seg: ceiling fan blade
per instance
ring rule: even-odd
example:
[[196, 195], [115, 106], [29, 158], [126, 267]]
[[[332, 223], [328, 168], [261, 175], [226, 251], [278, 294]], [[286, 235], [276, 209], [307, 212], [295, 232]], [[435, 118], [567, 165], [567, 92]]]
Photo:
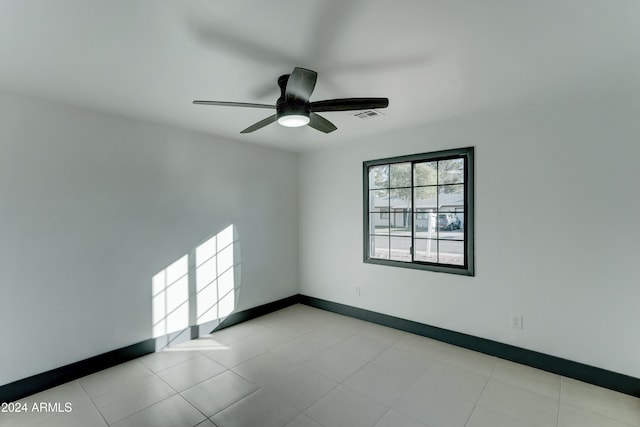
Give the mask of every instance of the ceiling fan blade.
[[235, 107], [244, 107], [257, 108], [276, 109], [275, 105], [262, 104], [254, 103], [230, 102], [216, 101], [194, 100], [192, 104], [201, 105], [228, 106]]
[[277, 115], [275, 114], [262, 120], [252, 125], [240, 132], [241, 134], [253, 132], [266, 126], [276, 121], [277, 119]]
[[314, 71], [298, 67], [296, 67], [290, 75], [286, 86], [285, 97], [287, 102], [300, 101], [308, 102], [309, 99], [315, 87], [317, 77], [317, 73]]
[[347, 111], [384, 108], [388, 106], [389, 102], [388, 98], [344, 98], [342, 99], [335, 99], [312, 102], [310, 106], [311, 111], [316, 112]]
[[310, 114], [310, 121], [308, 125], [315, 129], [325, 133], [329, 133], [336, 130], [337, 128], [333, 123], [321, 116], [312, 112]]

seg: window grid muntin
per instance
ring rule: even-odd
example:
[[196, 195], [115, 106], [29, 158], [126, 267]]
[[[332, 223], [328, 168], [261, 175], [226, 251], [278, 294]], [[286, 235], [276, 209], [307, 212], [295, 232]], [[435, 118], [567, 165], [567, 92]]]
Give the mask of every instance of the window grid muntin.
[[[412, 155], [364, 162], [365, 167], [366, 191], [370, 191], [369, 182], [371, 168], [378, 166], [386, 167], [388, 175], [386, 180], [387, 186], [375, 188], [390, 191], [390, 189], [411, 189], [411, 206], [407, 214], [411, 222], [411, 261], [406, 262], [372, 257], [372, 236], [387, 236], [389, 256], [391, 251], [391, 235], [372, 235], [367, 231], [366, 239], [365, 262], [372, 261], [379, 264], [390, 265], [407, 264], [404, 266], [420, 265], [432, 267], [423, 269], [461, 274], [474, 275], [473, 258], [473, 226], [472, 219], [473, 203], [473, 189], [470, 193], [470, 177], [473, 178], [473, 147], [459, 149], [447, 150], [440, 152]], [[417, 224], [416, 215], [421, 213], [425, 215], [435, 214], [435, 220], [436, 238], [431, 238], [437, 245], [438, 262], [427, 262], [416, 259], [415, 241], [426, 239], [417, 236]], [[438, 217], [440, 213], [452, 213], [459, 217], [461, 213], [463, 221], [462, 239], [451, 237], [441, 236], [441, 231], [438, 225]], [[440, 187], [462, 185], [462, 212], [451, 206], [440, 208]], [[450, 242], [462, 244], [463, 265], [440, 262], [440, 241], [444, 243]], [[391, 166], [399, 163], [410, 163], [411, 187], [392, 187], [390, 174]], [[415, 204], [415, 189], [430, 187], [436, 188], [436, 207], [419, 211]], [[415, 172], [417, 164], [436, 162], [436, 184], [416, 185]], [[462, 160], [461, 176], [462, 182], [458, 180], [447, 180], [442, 184], [440, 180], [440, 164], [450, 160]], [[369, 218], [366, 218], [367, 226], [365, 230], [370, 230]], [[369, 203], [368, 199], [366, 209], [371, 210]], [[391, 210], [389, 205], [390, 214], [395, 214]], [[390, 262], [377, 262], [381, 260]]]
[[[466, 187], [463, 174], [463, 181], [440, 183], [440, 163], [452, 159], [463, 161], [463, 173], [466, 168], [466, 159], [463, 155], [448, 159], [442, 159], [423, 161], [417, 160], [409, 162], [388, 163], [383, 165], [372, 166], [368, 168], [383, 166], [389, 171], [386, 181], [388, 187], [380, 187], [373, 189], [369, 189], [370, 192], [374, 191], [387, 190], [389, 221], [387, 234], [375, 233], [369, 235], [388, 237], [388, 245], [389, 259], [393, 259], [392, 254], [391, 237], [411, 238], [410, 254], [410, 261], [395, 260], [399, 262], [424, 263], [459, 267], [459, 264], [445, 263], [441, 262], [440, 246], [439, 241], [466, 242], [466, 226], [461, 239], [440, 237], [441, 231], [438, 225], [438, 216], [442, 213], [457, 213], [459, 212], [440, 208], [440, 188], [462, 186], [462, 198], [465, 199]], [[417, 213], [415, 205], [415, 192], [416, 188], [436, 188], [435, 196], [436, 200], [435, 207], [425, 213], [435, 215], [435, 226], [436, 237], [424, 238], [416, 237], [416, 223], [413, 216]], [[410, 181], [415, 183], [415, 165], [422, 163], [436, 163], [436, 184], [407, 186], [391, 186], [391, 170], [393, 164], [406, 164], [410, 164]], [[414, 242], [419, 239], [437, 241], [436, 259], [435, 263], [416, 259]], [[405, 211], [394, 210], [391, 208], [392, 190], [410, 190], [411, 202]], [[393, 232], [392, 215], [395, 224], [397, 214], [401, 214], [406, 218], [411, 218], [409, 226], [411, 230], [410, 236], [399, 234]], [[466, 267], [466, 248], [464, 249], [462, 266]], [[383, 212], [381, 211], [372, 211], [369, 205], [369, 212]], [[466, 210], [462, 210], [463, 216]]]

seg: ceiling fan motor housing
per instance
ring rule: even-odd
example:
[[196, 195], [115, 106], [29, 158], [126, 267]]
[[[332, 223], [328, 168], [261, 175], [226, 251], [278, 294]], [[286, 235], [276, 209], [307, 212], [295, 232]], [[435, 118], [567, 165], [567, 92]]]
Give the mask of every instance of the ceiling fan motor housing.
[[283, 101], [278, 100], [276, 107], [277, 117], [290, 116], [292, 115], [310, 117], [310, 109], [308, 104], [293, 104], [287, 103]]
[[309, 117], [311, 111], [309, 102], [304, 100], [298, 99], [287, 101], [285, 93], [286, 91], [286, 87], [290, 76], [289, 74], [283, 75], [278, 78], [278, 84], [281, 90], [281, 95], [276, 104], [276, 112], [278, 118], [291, 115]]

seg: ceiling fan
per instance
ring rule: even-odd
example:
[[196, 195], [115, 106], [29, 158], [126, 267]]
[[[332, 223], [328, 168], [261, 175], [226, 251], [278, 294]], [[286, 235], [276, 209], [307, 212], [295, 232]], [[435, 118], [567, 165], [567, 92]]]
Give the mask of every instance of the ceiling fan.
[[310, 102], [309, 99], [314, 89], [317, 78], [317, 72], [296, 66], [291, 74], [283, 75], [278, 78], [278, 84], [281, 90], [281, 95], [275, 105], [252, 103], [194, 100], [193, 103], [199, 105], [207, 105], [275, 109], [277, 113], [256, 123], [241, 131], [241, 133], [249, 133], [257, 130], [276, 121], [281, 125], [287, 127], [300, 127], [306, 125], [325, 133], [329, 133], [337, 129], [335, 125], [317, 113], [322, 112], [347, 111], [386, 108], [389, 102], [387, 98], [344, 98]]

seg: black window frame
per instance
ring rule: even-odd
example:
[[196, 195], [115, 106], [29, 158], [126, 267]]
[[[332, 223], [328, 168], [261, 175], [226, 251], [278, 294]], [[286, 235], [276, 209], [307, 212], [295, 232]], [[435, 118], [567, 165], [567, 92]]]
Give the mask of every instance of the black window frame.
[[[363, 161], [363, 261], [366, 263], [447, 273], [470, 276], [475, 276], [474, 248], [474, 147], [461, 148], [372, 160]], [[417, 212], [414, 202], [414, 163], [464, 158], [464, 209], [463, 214], [464, 220], [464, 265], [459, 265], [421, 261], [414, 260], [414, 248], [416, 224], [413, 217]], [[404, 261], [369, 257], [370, 247], [370, 213], [374, 211], [369, 208], [370, 197], [369, 178], [369, 169], [374, 166], [392, 165], [398, 163], [408, 163], [411, 162], [411, 190], [412, 198], [411, 211], [412, 215], [411, 230], [411, 248], [410, 252], [412, 261]], [[437, 214], [441, 213], [438, 209]]]

